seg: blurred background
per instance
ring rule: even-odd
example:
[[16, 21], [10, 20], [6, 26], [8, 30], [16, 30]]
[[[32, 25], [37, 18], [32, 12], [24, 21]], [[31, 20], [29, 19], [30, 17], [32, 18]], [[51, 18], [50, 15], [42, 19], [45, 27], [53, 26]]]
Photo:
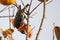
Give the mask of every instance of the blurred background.
[[[53, 40], [53, 31], [54, 25], [53, 24], [54, 22], [56, 26], [60, 26], [60, 13], [59, 15], [60, 11], [59, 12], [60, 8], [59, 10], [60, 6], [60, 0], [53, 0], [53, 2], [51, 2], [51, 3], [46, 5], [46, 17], [44, 21], [44, 22], [41, 33], [40, 34], [40, 39], [38, 40]], [[37, 14], [33, 16], [34, 17], [29, 19], [30, 23], [32, 26], [32, 27], [36, 27], [33, 29], [33, 36], [29, 39], [31, 40], [35, 40], [36, 35], [38, 31], [41, 21], [43, 13], [43, 3], [31, 14]], [[15, 30], [12, 25], [11, 26], [14, 30], [14, 33], [12, 35], [14, 39], [15, 40], [25, 40], [26, 38], [26, 36], [25, 35], [20, 33], [15, 27]], [[9, 18], [0, 18], [0, 27], [4, 30], [8, 29], [9, 27]], [[38, 0], [33, 0], [31, 8], [31, 10], [40, 3]], [[4, 11], [0, 13], [0, 16], [4, 16], [5, 14], [5, 16], [9, 15], [9, 11], [8, 10], [4, 10]], [[16, 1], [18, 5], [22, 5], [22, 9], [24, 7], [21, 3], [21, 1], [20, 0], [16, 0]], [[29, 5], [30, 1], [31, 0], [23, 0], [23, 1], [26, 6], [27, 2]], [[1, 10], [5, 7], [7, 7], [1, 4], [0, 5], [0, 10]], [[13, 13], [12, 9], [13, 10], [14, 9], [10, 8], [10, 15], [14, 14]], [[16, 15], [17, 10], [16, 6], [15, 8], [15, 12], [14, 12]], [[55, 35], [54, 34], [54, 39], [57, 40]], [[4, 37], [3, 36], [0, 32], [0, 36], [1, 36]], [[4, 40], [4, 38], [2, 38], [3, 40]], [[49, 1], [50, 1], [51, 0], [49, 0]]]

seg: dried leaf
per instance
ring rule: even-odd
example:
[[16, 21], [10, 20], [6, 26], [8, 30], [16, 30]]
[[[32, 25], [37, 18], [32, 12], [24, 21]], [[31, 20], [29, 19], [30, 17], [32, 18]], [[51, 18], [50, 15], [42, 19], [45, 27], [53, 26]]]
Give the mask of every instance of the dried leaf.
[[59, 26], [55, 26], [55, 28], [54, 28], [57, 39], [58, 40], [60, 40], [60, 27]]

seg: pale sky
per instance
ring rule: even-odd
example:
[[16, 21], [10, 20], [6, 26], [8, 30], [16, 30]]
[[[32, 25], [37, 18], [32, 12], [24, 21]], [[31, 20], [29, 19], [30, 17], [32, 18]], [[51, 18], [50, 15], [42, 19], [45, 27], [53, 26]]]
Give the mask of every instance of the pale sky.
[[[60, 11], [59, 12], [60, 8], [59, 10], [60, 6], [60, 0], [53, 0], [53, 2], [49, 3], [51, 4], [46, 5], [46, 16], [42, 29], [40, 36], [40, 40], [53, 40], [53, 32], [52, 31], [54, 27], [53, 23], [55, 23], [55, 25], [60, 26], [60, 13], [59, 15]], [[31, 40], [35, 40], [36, 35], [38, 31], [38, 30], [41, 20], [43, 12], [43, 4], [42, 4], [32, 13], [35, 14], [33, 13], [37, 14], [32, 17], [34, 18], [30, 18], [30, 23], [32, 26], [32, 27], [36, 26], [35, 27], [33, 30], [33, 34], [32, 38], [29, 39]], [[16, 27], [14, 30], [14, 33], [12, 35], [14, 39], [15, 40], [27, 40], [25, 38], [26, 36], [17, 31]], [[9, 22], [8, 18], [0, 18], [0, 28], [1, 26], [4, 30], [9, 28], [9, 24], [8, 20]], [[35, 0], [33, 0], [31, 10], [40, 2], [36, 0]], [[8, 15], [8, 10], [6, 10], [0, 14], [0, 16], [3, 15], [1, 16], [5, 15]], [[30, 0], [24, 0], [22, 1], [26, 4], [30, 2]], [[4, 6], [0, 4], [0, 10], [4, 8], [6, 6]], [[17, 2], [20, 6], [21, 2], [18, 0], [17, 1]], [[18, 10], [15, 10], [15, 14], [16, 12]], [[0, 36], [3, 36], [1, 34], [0, 32]], [[12, 16], [12, 12], [11, 10], [11, 14]], [[13, 8], [9, 9], [12, 10], [12, 9]], [[56, 36], [55, 39], [56, 40]], [[2, 39], [4, 40], [4, 38]], [[50, 1], [51, 0], [49, 0], [49, 1]]]

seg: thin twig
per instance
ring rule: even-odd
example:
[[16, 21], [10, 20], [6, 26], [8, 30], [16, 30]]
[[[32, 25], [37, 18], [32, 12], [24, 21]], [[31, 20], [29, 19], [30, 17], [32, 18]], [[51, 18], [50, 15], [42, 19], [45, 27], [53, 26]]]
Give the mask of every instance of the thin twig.
[[[29, 20], [29, 15], [27, 15], [27, 28], [26, 32], [27, 32], [26, 36], [26, 40], [28, 40], [28, 32]], [[29, 14], [29, 10], [27, 13]]]
[[35, 27], [34, 27], [28, 32], [30, 33]]
[[38, 32], [36, 36], [36, 39], [34, 40], [39, 40], [39, 36], [42, 29], [43, 23], [44, 23], [45, 15], [46, 14], [45, 11], [46, 7], [45, 9], [45, 4], [46, 0], [44, 0], [44, 6], [43, 15], [40, 26]]
[[53, 40], [54, 40], [54, 29], [52, 30], [53, 32]]
[[[24, 2], [21, 0], [22, 5], [25, 6]], [[26, 13], [27, 11], [27, 9], [26, 10], [26, 12], [23, 13], [28, 14]]]
[[13, 7], [13, 15], [12, 15], [14, 18], [15, 7]]
[[[26, 40], [28, 40], [28, 32], [29, 20], [29, 15], [27, 15], [27, 28], [26, 32], [27, 32], [26, 36]], [[27, 14], [29, 14], [29, 11], [27, 11]]]
[[[41, 3], [40, 3], [29, 13], [31, 14]], [[49, 2], [44, 5], [46, 5], [52, 2], [54, 0], [49, 1]]]
[[[9, 17], [9, 26], [11, 30], [11, 22], [10, 22], [10, 17]], [[8, 9], [9, 10], [9, 16], [10, 16], [10, 7]], [[12, 37], [12, 34], [11, 34], [11, 37]], [[15, 13], [13, 12], [13, 13]], [[13, 14], [13, 15], [15, 15]]]
[[[0, 16], [0, 18], [12, 17], [14, 17], [15, 7], [16, 6], [10, 6], [12, 7], [7, 6], [10, 8], [13, 8], [13, 15], [5, 16]], [[7, 7], [4, 8], [0, 11], [0, 13], [7, 9]]]
[[20, 6], [16, 4], [18, 3], [15, 2], [15, 4], [12, 4], [18, 8]]
[[33, 14], [30, 16], [29, 17], [29, 18], [33, 18], [33, 16], [37, 15], [35, 14], [37, 13]]
[[[53, 27], [52, 33], [53, 31], [53, 40], [54, 40], [54, 29]], [[55, 28], [55, 23], [53, 23], [53, 25]]]
[[12, 17], [15, 17], [13, 15], [11, 16], [0, 16], [0, 18]]
[[31, 14], [41, 3], [40, 3], [29, 13]]
[[29, 12], [31, 7], [32, 1], [33, 0], [31, 0], [27, 13], [27, 31], [26, 29], [27, 33], [26, 36], [26, 40], [28, 40], [28, 32], [29, 20]]
[[28, 11], [30, 11], [31, 6], [32, 4], [32, 0], [31, 0]]
[[3, 8], [0, 12], [0, 13], [7, 9], [8, 5], [7, 7]]
[[54, 1], [52, 0], [47, 3], [46, 4], [46, 5]]
[[[10, 18], [9, 16], [9, 24], [10, 30], [11, 28]], [[10, 17], [10, 15], [10, 7], [8, 8], [9, 14]]]
[[[1, 10], [0, 9], [0, 13], [7, 9], [9, 6], [6, 7]], [[9, 7], [11, 8], [15, 7], [13, 6]]]
[[24, 2], [21, 0], [22, 5], [24, 6]]

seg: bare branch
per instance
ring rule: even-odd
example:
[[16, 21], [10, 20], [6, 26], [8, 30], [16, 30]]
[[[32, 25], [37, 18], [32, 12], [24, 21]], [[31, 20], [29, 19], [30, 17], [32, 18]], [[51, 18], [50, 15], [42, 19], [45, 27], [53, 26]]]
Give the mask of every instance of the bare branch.
[[0, 18], [4, 18], [11, 17], [15, 17], [13, 15], [11, 16], [0, 16]]
[[29, 33], [35, 28], [34, 26], [30, 31]]
[[40, 3], [29, 13], [31, 14], [41, 3]]
[[52, 0], [47, 3], [46, 4], [46, 5], [54, 1]]
[[34, 40], [39, 40], [40, 33], [42, 29], [43, 23], [44, 23], [45, 15], [46, 14], [45, 11], [46, 7], [45, 9], [46, 6], [45, 5], [46, 0], [44, 0], [44, 4], [43, 15], [40, 26], [38, 32], [36, 36], [36, 39]]
[[7, 9], [8, 7], [8, 6], [4, 8], [0, 11], [0, 13]]
[[29, 18], [33, 18], [33, 16], [37, 15], [35, 14], [37, 13], [33, 14], [30, 16], [29, 17]]
[[32, 0], [31, 0], [27, 13], [27, 31], [26, 29], [27, 33], [26, 36], [26, 40], [28, 40], [28, 32], [29, 20], [29, 13], [32, 2]]
[[24, 2], [21, 0], [23, 6], [24, 6]]
[[12, 7], [7, 6], [9, 7], [6, 7], [2, 10], [0, 11], [2, 12], [8, 8], [9, 8], [10, 11], [10, 8], [13, 8], [13, 15], [5, 16], [0, 16], [0, 18], [12, 17], [14, 17], [15, 7], [16, 6], [10, 6]]
[[13, 15], [12, 15], [14, 18], [15, 7], [13, 7]]
[[[9, 15], [9, 26], [11, 30], [11, 28], [10, 17], [10, 7], [8, 7]], [[13, 12], [13, 17], [14, 15], [14, 10]], [[11, 37], [10, 40], [13, 40]], [[11, 36], [12, 38], [12, 33]]]
[[[10, 6], [8, 6], [6, 7], [1, 10], [0, 9], [0, 13], [6, 10], [8, 10], [6, 9]], [[11, 8], [15, 7], [13, 6], [9, 7]]]
[[15, 2], [15, 4], [12, 4], [18, 8], [20, 6], [16, 4], [18, 3]]
[[28, 10], [29, 12], [32, 4], [32, 0], [31, 0], [30, 5]]
[[[10, 18], [9, 16], [9, 24], [10, 30], [11, 28]], [[10, 15], [10, 7], [8, 8], [9, 14], [10, 17]]]
[[[28, 32], [29, 20], [29, 15], [27, 15], [27, 31], [26, 29], [27, 33], [26, 36], [26, 40], [28, 40]], [[27, 12], [28, 14], [30, 13], [28, 12]]]

